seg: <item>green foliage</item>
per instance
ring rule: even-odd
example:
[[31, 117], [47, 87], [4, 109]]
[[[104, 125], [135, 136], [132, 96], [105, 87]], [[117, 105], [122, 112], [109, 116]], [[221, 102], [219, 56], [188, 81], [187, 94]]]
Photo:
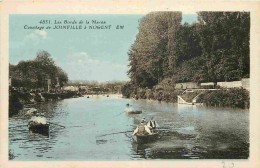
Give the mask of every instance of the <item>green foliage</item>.
[[198, 103], [204, 103], [208, 106], [217, 106], [232, 107], [245, 108], [249, 108], [250, 102], [249, 92], [247, 90], [238, 88], [234, 88], [232, 89], [225, 90], [211, 91], [207, 91], [203, 93], [200, 95], [199, 96], [197, 100]]
[[[55, 65], [55, 63], [48, 52], [44, 51], [39, 51], [41, 52], [38, 52], [36, 57], [34, 60], [24, 61], [20, 61], [16, 66], [14, 65], [10, 65], [9, 68], [10, 75], [12, 78], [12, 86], [16, 87], [37, 88], [41, 88], [45, 86], [46, 79], [51, 79], [53, 87], [58, 82], [62, 85], [61, 86], [68, 81], [68, 77], [66, 73], [59, 67]], [[59, 80], [60, 81], [55, 81], [58, 76]]]
[[200, 42], [202, 49], [202, 55], [205, 59], [205, 63], [204, 66], [206, 70], [205, 73], [207, 76], [208, 81], [213, 81], [213, 82], [226, 80], [227, 81], [241, 79], [241, 78], [249, 76], [249, 43], [250, 17], [249, 13], [245, 12], [200, 12], [198, 13], [200, 24], [199, 34], [200, 38]]
[[129, 63], [130, 69], [128, 73], [131, 79], [131, 81], [136, 87], [147, 88], [145, 87], [151, 88], [158, 83], [163, 79], [169, 75], [169, 72], [173, 63], [173, 49], [175, 45], [173, 40], [177, 30], [180, 25], [181, 21], [181, 12], [154, 12], [147, 15], [140, 20], [139, 28], [139, 32], [136, 38], [135, 42], [131, 47], [128, 53], [129, 57], [130, 65]]
[[57, 72], [56, 76], [58, 77], [60, 86], [63, 87], [65, 83], [69, 82], [68, 81], [68, 77], [67, 73], [63, 71], [60, 67], [57, 67]]
[[185, 61], [189, 60], [198, 56], [201, 56], [202, 52], [202, 49], [199, 42], [200, 42], [198, 30], [199, 26], [198, 24], [194, 24], [190, 25], [187, 23], [183, 24], [185, 25], [181, 25], [177, 32], [177, 34], [174, 40], [175, 40], [176, 45], [175, 50], [175, 55], [177, 62], [176, 66]]
[[[134, 43], [129, 50], [129, 69], [128, 74], [131, 80], [130, 84], [127, 85], [127, 95], [138, 98], [144, 98], [176, 102], [177, 98], [174, 88], [176, 82], [214, 82], [240, 80], [245, 77], [249, 77], [250, 70], [249, 61], [250, 13], [246, 12], [198, 12], [198, 23], [181, 25], [181, 12], [154, 12], [147, 15], [141, 19], [139, 26], [139, 32]], [[248, 97], [244, 92], [235, 90], [238, 95], [225, 92], [227, 91], [210, 93], [209, 98], [202, 99], [210, 105], [215, 104], [230, 106], [242, 107], [249, 106]], [[233, 100], [229, 99], [225, 102], [219, 98], [225, 99], [231, 94]], [[193, 96], [192, 94], [186, 97], [189, 102]], [[248, 103], [243, 105], [243, 101]], [[206, 97], [207, 94], [202, 94]]]
[[178, 82], [213, 82], [238, 80], [249, 76], [249, 45], [250, 15], [246, 12], [198, 12], [198, 18], [199, 22], [190, 25], [187, 23], [181, 25], [181, 12], [155, 12], [147, 15], [140, 21], [139, 32], [134, 43], [128, 52], [130, 64], [129, 65], [130, 69], [128, 73], [132, 83], [137, 88], [151, 88], [159, 83], [164, 79], [169, 77]]
[[159, 84], [154, 87], [156, 91], [157, 90], [158, 90], [170, 91], [168, 92], [173, 91], [175, 90], [175, 85], [176, 81], [172, 78], [164, 78]]
[[177, 95], [181, 94], [181, 91], [177, 90], [173, 90], [169, 91], [160, 89], [161, 90], [155, 89], [151, 89], [145, 88], [146, 89], [139, 88], [136, 95], [136, 98], [141, 99], [151, 99], [161, 101], [163, 101], [175, 103], [177, 102]]
[[123, 86], [121, 89], [122, 95], [126, 97], [126, 98], [130, 98], [131, 90], [130, 86], [131, 87], [130, 83], [127, 83], [124, 85]]

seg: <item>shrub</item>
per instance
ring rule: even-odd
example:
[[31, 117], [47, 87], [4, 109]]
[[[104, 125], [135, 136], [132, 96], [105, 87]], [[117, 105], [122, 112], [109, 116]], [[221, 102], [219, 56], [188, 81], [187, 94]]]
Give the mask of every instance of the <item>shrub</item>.
[[219, 106], [230, 107], [245, 108], [249, 108], [250, 104], [249, 92], [247, 90], [240, 88], [234, 88], [230, 89], [225, 89], [214, 91], [207, 91], [203, 93], [198, 97], [197, 102], [200, 103], [204, 103], [208, 106]]
[[125, 83], [127, 84], [123, 85], [121, 91], [123, 96], [127, 98], [130, 98], [131, 91], [130, 87], [131, 89], [131, 87], [130, 83]]

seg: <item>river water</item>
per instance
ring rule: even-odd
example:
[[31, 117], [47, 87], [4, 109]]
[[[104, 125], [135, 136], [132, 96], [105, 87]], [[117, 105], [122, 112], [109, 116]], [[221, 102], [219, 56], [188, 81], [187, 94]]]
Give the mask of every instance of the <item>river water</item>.
[[[249, 156], [249, 110], [226, 108], [212, 108], [201, 106], [182, 105], [167, 103], [162, 103], [155, 101], [124, 99], [112, 94], [110, 97], [100, 96], [74, 98], [50, 102], [37, 105], [36, 108], [41, 112], [45, 113], [49, 122], [56, 123], [50, 126], [50, 133], [48, 137], [40, 134], [29, 133], [27, 126], [28, 118], [15, 117], [9, 119], [9, 149], [14, 155], [14, 160], [29, 160], [33, 161], [38, 160], [44, 161], [45, 160], [61, 161], [70, 160], [117, 160], [184, 159], [247, 159]], [[142, 117], [144, 117], [148, 120], [153, 116], [159, 125], [164, 128], [156, 141], [145, 144], [137, 144], [132, 141], [131, 133], [136, 127]], [[131, 104], [135, 109], [144, 111], [138, 115], [129, 115], [124, 112], [127, 103]]]

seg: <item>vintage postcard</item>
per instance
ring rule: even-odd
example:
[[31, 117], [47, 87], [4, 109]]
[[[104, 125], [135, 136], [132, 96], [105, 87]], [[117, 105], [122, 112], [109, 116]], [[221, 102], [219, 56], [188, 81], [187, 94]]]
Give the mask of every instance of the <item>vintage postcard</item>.
[[256, 168], [260, 166], [259, 129], [259, 61], [260, 2], [213, 2], [137, 1], [63, 2], [57, 1], [51, 2], [33, 1], [29, 2], [15, 1], [1, 1], [1, 8], [1, 127], [0, 167], [156, 167], [213, 167], [226, 168], [245, 167]]

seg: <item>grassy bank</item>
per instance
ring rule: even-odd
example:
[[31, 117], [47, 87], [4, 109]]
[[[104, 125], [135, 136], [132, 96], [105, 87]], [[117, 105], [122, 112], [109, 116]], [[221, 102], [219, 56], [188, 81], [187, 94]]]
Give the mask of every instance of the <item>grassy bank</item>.
[[180, 90], [172, 90], [157, 88], [150, 89], [146, 88], [139, 88], [135, 90], [137, 91], [131, 91], [130, 85], [126, 85], [126, 86], [122, 88], [122, 95], [127, 98], [144, 99], [148, 99], [161, 101], [170, 102], [176, 103], [177, 101], [177, 95], [181, 94], [183, 92]]
[[22, 110], [25, 105], [38, 103], [42, 102], [46, 102], [52, 100], [64, 99], [69, 98], [76, 96], [81, 96], [81, 94], [72, 91], [68, 91], [61, 93], [34, 93], [24, 92], [20, 92], [11, 88], [10, 87], [9, 98], [9, 117], [11, 117], [18, 114], [20, 110]]
[[197, 100], [198, 103], [203, 103], [208, 106], [216, 106], [225, 107], [244, 108], [249, 108], [250, 104], [250, 100], [249, 93], [247, 90], [239, 88], [232, 88], [234, 89], [222, 90], [210, 91], [206, 91], [199, 95], [199, 96]]
[[[182, 91], [177, 90], [173, 90], [169, 92], [170, 91], [165, 90], [147, 89], [138, 89], [135, 98], [138, 99], [149, 99], [161, 101], [170, 102], [176, 103], [177, 101], [177, 95], [181, 93]], [[132, 97], [134, 97], [133, 94]]]
[[155, 87], [151, 89], [145, 88], [139, 88], [134, 91], [131, 87], [132, 86], [128, 84], [123, 87], [122, 92], [123, 96], [128, 98], [143, 99], [149, 99], [168, 102], [175, 103], [177, 103], [177, 96], [180, 95], [187, 102], [192, 102], [193, 99], [198, 95], [199, 95], [197, 99], [197, 103], [202, 103], [208, 106], [230, 107], [239, 108], [249, 108], [250, 104], [249, 92], [247, 90], [240, 88], [227, 89], [217, 90], [209, 90], [201, 91], [187, 92], [183, 95], [183, 90], [172, 89], [171, 85], [165, 86], [158, 85]]

